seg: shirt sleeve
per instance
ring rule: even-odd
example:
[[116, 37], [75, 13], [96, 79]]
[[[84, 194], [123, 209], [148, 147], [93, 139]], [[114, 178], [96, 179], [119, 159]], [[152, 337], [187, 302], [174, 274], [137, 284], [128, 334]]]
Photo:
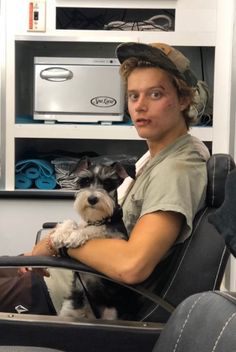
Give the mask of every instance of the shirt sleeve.
[[161, 167], [155, 168], [150, 172], [150, 176], [148, 182], [146, 182], [146, 187], [140, 216], [157, 211], [173, 211], [183, 214], [185, 218], [185, 222], [182, 230], [177, 242], [183, 242], [191, 233], [193, 220], [199, 208], [204, 204], [206, 189], [206, 164], [202, 162], [192, 164], [183, 160], [170, 160], [166, 163], [162, 163]]

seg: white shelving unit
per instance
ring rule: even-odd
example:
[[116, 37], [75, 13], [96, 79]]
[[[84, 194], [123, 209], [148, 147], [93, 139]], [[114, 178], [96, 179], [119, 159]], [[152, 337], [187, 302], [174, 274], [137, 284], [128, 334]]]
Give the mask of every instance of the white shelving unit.
[[15, 40], [38, 41], [47, 41], [70, 42], [118, 42], [116, 43], [133, 41], [142, 42], [147, 42], [147, 43], [155, 41], [168, 43], [169, 45], [190, 46], [215, 46], [216, 40], [215, 33], [208, 33], [200, 31], [194, 34], [194, 42], [193, 39], [193, 33], [189, 32], [173, 33], [175, 32], [157, 32], [154, 38], [153, 34], [145, 32], [141, 34], [135, 31], [131, 32], [118, 31], [109, 31], [97, 30], [95, 34], [94, 31], [83, 30], [66, 30], [66, 34], [64, 30], [58, 30], [57, 32], [49, 35], [45, 33], [35, 33], [19, 34], [15, 35]]
[[[234, 1], [230, 0], [226, 7], [223, 0], [197, 0], [193, 1], [187, 0], [149, 0], [144, 2], [139, 0], [117, 1], [92, 1], [72, 0], [47, 0], [46, 17], [46, 32], [40, 33], [27, 31], [28, 17], [28, 0], [3, 0], [6, 10], [6, 70], [5, 87], [6, 93], [5, 116], [1, 116], [5, 121], [5, 156], [4, 165], [5, 182], [4, 189], [9, 190], [14, 190], [14, 175], [16, 152], [15, 148], [17, 140], [38, 139], [46, 140], [53, 139], [68, 139], [109, 140], [139, 141], [139, 138], [133, 126], [129, 125], [102, 126], [71, 124], [25, 124], [15, 123], [16, 112], [15, 107], [15, 53], [16, 43], [30, 42], [38, 42], [38, 44], [56, 42], [63, 46], [63, 42], [74, 43], [118, 43], [126, 41], [157, 42], [165, 42], [171, 45], [191, 47], [198, 46], [215, 48], [214, 101], [214, 118], [213, 127], [191, 127], [191, 133], [207, 142], [212, 142], [213, 152], [230, 152], [230, 103], [229, 98], [231, 86], [230, 76], [231, 60], [231, 49], [230, 42], [231, 28], [233, 21], [231, 12], [234, 7]], [[99, 8], [142, 8], [170, 8], [176, 10], [175, 31], [171, 32], [112, 31], [96, 30], [56, 30], [55, 19], [56, 7], [64, 7]], [[220, 28], [221, 34], [216, 24], [220, 17], [224, 24]], [[224, 59], [221, 50], [224, 45]], [[221, 38], [226, 33], [226, 41]], [[222, 68], [223, 59], [225, 64]], [[225, 72], [226, 67], [230, 68]]]
[[[15, 124], [14, 127], [14, 134], [15, 138], [64, 138], [73, 139], [77, 138], [82, 139], [101, 139], [114, 140], [118, 139], [127, 140], [136, 140], [140, 139], [137, 133], [135, 128], [133, 126], [105, 125], [100, 125], [96, 126], [92, 125], [86, 125], [72, 124], [68, 125], [52, 124], [47, 125], [27, 124]], [[190, 133], [206, 142], [212, 142], [212, 127], [190, 127]]]

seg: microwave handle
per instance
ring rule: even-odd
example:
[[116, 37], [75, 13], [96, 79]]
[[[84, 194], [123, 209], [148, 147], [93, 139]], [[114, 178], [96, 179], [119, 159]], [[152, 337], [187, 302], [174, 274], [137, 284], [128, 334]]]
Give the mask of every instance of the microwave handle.
[[51, 67], [46, 69], [45, 69], [40, 72], [40, 77], [45, 80], [57, 82], [64, 81], [72, 79], [73, 75], [72, 71], [69, 70], [64, 68], [58, 67]]

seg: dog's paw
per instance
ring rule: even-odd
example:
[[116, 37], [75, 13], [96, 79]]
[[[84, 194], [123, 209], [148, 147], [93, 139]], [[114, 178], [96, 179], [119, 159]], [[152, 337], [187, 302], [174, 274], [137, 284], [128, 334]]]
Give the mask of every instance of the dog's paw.
[[78, 224], [74, 221], [70, 219], [67, 220], [66, 219], [63, 223], [59, 223], [54, 230], [50, 235], [50, 238], [54, 247], [57, 249], [66, 246], [66, 242], [68, 245], [69, 240], [68, 240], [72, 232], [76, 231], [78, 228]]
[[78, 225], [74, 220], [70, 219], [66, 219], [68, 220], [64, 220], [62, 223], [58, 223], [56, 227], [58, 229], [61, 231], [72, 231], [78, 228]]
[[94, 319], [95, 317], [89, 305], [85, 302], [84, 304], [84, 301], [81, 308], [74, 308], [74, 305], [72, 300], [70, 299], [65, 299], [65, 300], [60, 311], [59, 316], [64, 317], [66, 317], [78, 319], [85, 318], [90, 319]]
[[85, 237], [85, 233], [84, 229], [80, 229], [78, 228], [74, 230], [73, 230], [67, 238], [66, 240], [65, 238], [64, 245], [68, 248], [76, 248], [82, 246], [88, 239], [86, 235]]

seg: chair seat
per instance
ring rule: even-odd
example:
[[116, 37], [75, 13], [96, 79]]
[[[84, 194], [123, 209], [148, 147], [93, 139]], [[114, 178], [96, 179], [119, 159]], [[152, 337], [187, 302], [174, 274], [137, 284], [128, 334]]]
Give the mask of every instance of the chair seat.
[[231, 294], [221, 294], [217, 292], [205, 292], [194, 295], [188, 298], [180, 304], [171, 317], [157, 342], [152, 352], [232, 352], [236, 350], [236, 299]]

